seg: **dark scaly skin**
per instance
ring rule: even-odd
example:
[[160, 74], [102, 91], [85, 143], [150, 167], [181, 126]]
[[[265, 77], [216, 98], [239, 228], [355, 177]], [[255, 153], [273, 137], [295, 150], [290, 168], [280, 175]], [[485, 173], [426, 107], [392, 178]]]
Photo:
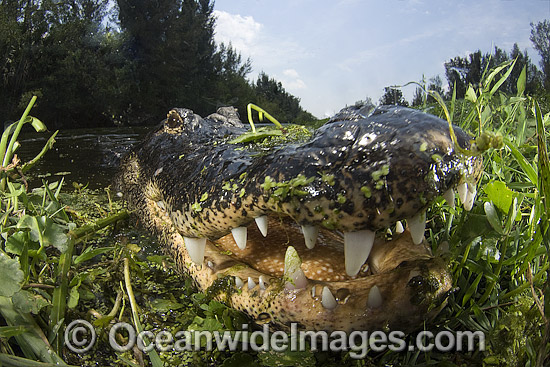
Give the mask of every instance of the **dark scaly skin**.
[[[249, 231], [254, 230], [254, 218], [266, 214], [271, 217], [289, 217], [299, 224], [317, 225], [328, 230], [348, 231], [385, 229], [401, 219], [411, 218], [427, 207], [432, 200], [460, 182], [475, 177], [480, 163], [474, 159], [464, 160], [454, 151], [446, 122], [433, 116], [405, 108], [384, 106], [368, 117], [359, 109], [350, 108], [342, 111], [304, 143], [296, 143], [262, 153], [227, 141], [243, 133], [245, 127], [228, 111], [203, 119], [186, 109], [173, 109], [161, 127], [154, 132], [123, 161], [117, 185], [146, 226], [157, 233], [181, 270], [191, 275], [203, 291], [221, 277], [234, 285], [234, 277], [259, 279], [260, 274], [251, 263], [243, 266], [239, 259], [216, 246], [233, 228], [250, 224]], [[375, 330], [388, 326], [401, 330], [413, 330], [438, 309], [451, 286], [449, 274], [444, 261], [432, 257], [424, 245], [412, 245], [409, 233], [405, 233], [388, 242], [377, 240], [372, 256], [377, 262], [392, 265], [384, 268], [371, 263], [377, 274], [336, 282], [310, 280], [306, 289], [285, 290], [279, 278], [264, 273], [269, 285], [266, 290], [244, 288], [237, 293], [228, 288], [218, 296], [257, 319], [269, 319], [275, 325], [284, 327], [295, 321], [307, 329], [344, 330]], [[208, 237], [205, 259], [202, 266], [192, 264], [183, 243], [183, 237]], [[326, 285], [336, 294], [346, 294], [335, 309], [327, 310], [321, 305], [320, 290]], [[367, 307], [368, 292], [374, 284], [380, 289], [384, 302], [382, 307], [374, 309]], [[455, 128], [458, 142], [463, 148], [469, 147], [469, 136]], [[290, 241], [303, 242], [300, 233], [290, 231]], [[420, 293], [418, 284], [428, 287]], [[392, 264], [392, 256], [401, 259]]]

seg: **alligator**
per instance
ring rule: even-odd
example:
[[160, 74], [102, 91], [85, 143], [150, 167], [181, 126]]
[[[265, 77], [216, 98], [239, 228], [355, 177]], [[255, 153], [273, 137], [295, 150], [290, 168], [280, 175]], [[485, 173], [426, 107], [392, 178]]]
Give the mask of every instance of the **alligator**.
[[204, 119], [188, 109], [173, 108], [167, 118], [122, 160], [115, 186], [145, 227], [157, 234], [165, 251], [173, 257], [179, 270], [191, 276], [199, 289], [245, 313], [258, 323], [267, 323], [274, 328], [287, 330], [294, 324], [304, 330], [397, 330], [409, 332], [419, 328], [441, 310], [453, 288], [447, 257], [433, 254], [425, 238], [426, 210], [433, 201], [441, 197], [454, 209], [456, 191], [466, 211], [472, 208], [481, 167], [480, 159], [462, 153], [471, 145], [470, 135], [433, 115], [400, 106], [381, 106], [372, 111], [362, 105], [344, 108], [316, 131], [292, 135], [289, 127], [282, 127], [279, 139], [250, 140], [241, 138], [249, 133], [233, 107], [224, 107]]

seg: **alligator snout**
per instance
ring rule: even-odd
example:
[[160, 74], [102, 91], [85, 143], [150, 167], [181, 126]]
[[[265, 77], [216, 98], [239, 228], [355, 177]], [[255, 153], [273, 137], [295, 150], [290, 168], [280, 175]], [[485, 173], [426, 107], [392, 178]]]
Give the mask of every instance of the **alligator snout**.
[[[206, 289], [219, 278], [228, 278], [232, 286], [225, 296], [233, 305], [255, 318], [268, 318], [275, 325], [283, 326], [295, 321], [309, 329], [370, 329], [387, 325], [411, 329], [441, 305], [452, 284], [444, 260], [432, 256], [425, 243], [426, 209], [435, 198], [441, 196], [453, 207], [457, 191], [466, 210], [471, 209], [475, 198], [475, 184], [481, 164], [476, 158], [461, 156], [456, 145], [464, 149], [469, 147], [470, 137], [455, 126], [456, 141], [452, 139], [446, 121], [415, 110], [393, 106], [382, 106], [369, 115], [354, 106], [342, 111], [305, 141], [280, 144], [266, 151], [247, 143], [231, 144], [231, 140], [245, 131], [230, 108], [203, 119], [186, 109], [172, 109], [162, 126], [125, 158], [116, 184], [146, 225], [157, 233], [182, 270], [192, 276], [200, 288]], [[430, 283], [420, 300], [414, 285]], [[389, 227], [394, 232], [390, 239], [384, 235]]]

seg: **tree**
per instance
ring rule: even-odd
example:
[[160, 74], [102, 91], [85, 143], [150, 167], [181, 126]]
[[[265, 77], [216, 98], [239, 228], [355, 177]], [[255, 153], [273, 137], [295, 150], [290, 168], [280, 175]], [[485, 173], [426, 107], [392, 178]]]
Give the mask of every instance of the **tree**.
[[[492, 54], [488, 53], [484, 54], [479, 50], [465, 57], [456, 57], [445, 63], [446, 75], [449, 87], [449, 93], [453, 93], [455, 87], [457, 98], [463, 98], [466, 91], [469, 85], [479, 85], [482, 79], [484, 74], [488, 72], [504, 62], [511, 60], [516, 60], [514, 67], [507, 81], [501, 86], [500, 91], [509, 94], [516, 94], [517, 90], [517, 79], [525, 66], [527, 73], [527, 80], [526, 93], [532, 94], [536, 93], [540, 85], [540, 74], [530, 60], [526, 51], [522, 53], [519, 49], [518, 45], [514, 44], [510, 54], [496, 46]], [[497, 80], [507, 72], [504, 70], [494, 78]]]
[[27, 104], [30, 95], [37, 94], [42, 97], [36, 107], [36, 114], [48, 122], [48, 126], [54, 128], [70, 121], [82, 126], [93, 126], [112, 124], [111, 118], [105, 113], [114, 97], [103, 88], [113, 82], [113, 70], [106, 63], [105, 55], [110, 54], [109, 46], [103, 42], [105, 33], [101, 23], [105, 15], [107, 0], [77, 0], [69, 2], [32, 1], [13, 2], [7, 1], [1, 2], [2, 25], [9, 25], [11, 35], [2, 32], [0, 44], [7, 53], [2, 62], [6, 77], [2, 81], [1, 93], [5, 104], [4, 116], [16, 115], [19, 108]]
[[445, 63], [445, 72], [449, 85], [449, 90], [451, 94], [456, 88], [456, 94], [457, 98], [463, 98], [469, 85], [479, 85], [483, 71], [483, 59], [480, 50], [472, 53], [466, 58], [458, 56]]
[[538, 93], [543, 82], [543, 78], [540, 72], [531, 61], [526, 50], [522, 53], [518, 46], [515, 42], [510, 54], [510, 59], [516, 60], [516, 63], [508, 80], [507, 81], [507, 92], [513, 95], [517, 94], [517, 81], [521, 72], [525, 67], [526, 71], [526, 86], [525, 93], [532, 95]]
[[546, 89], [550, 88], [550, 20], [545, 20], [536, 24], [531, 23], [531, 34], [530, 39], [532, 42], [534, 47], [538, 52], [541, 58], [540, 66], [541, 66], [544, 77], [543, 82]]
[[38, 53], [42, 47], [43, 41], [48, 29], [48, 24], [46, 20], [46, 9], [37, 1], [24, 1], [0, 1], [0, 68], [2, 77], [0, 81], [0, 97], [2, 101], [0, 105], [0, 112], [3, 118], [13, 115], [19, 104], [21, 95], [27, 91], [27, 80], [32, 77], [32, 62], [38, 58]]
[[214, 65], [217, 82], [216, 86], [208, 93], [213, 102], [214, 108], [231, 105], [236, 107], [240, 111], [245, 112], [247, 104], [254, 100], [254, 90], [246, 78], [251, 71], [251, 60], [249, 59], [243, 62], [241, 54], [234, 49], [231, 44], [227, 45], [221, 43], [218, 47], [214, 56]]
[[300, 100], [290, 94], [283, 88], [282, 83], [268, 76], [266, 73], [262, 72], [258, 77], [256, 82], [253, 88], [256, 96], [254, 102], [266, 110], [282, 122], [310, 121], [315, 120], [314, 116], [300, 108]]
[[[442, 96], [444, 95], [443, 84], [443, 83], [439, 75], [436, 76], [429, 79], [428, 90], [433, 91], [437, 93]], [[434, 98], [430, 96], [428, 96], [428, 103], [432, 102], [436, 102]]]
[[467, 85], [466, 84], [466, 80], [468, 72], [469, 66], [467, 60], [464, 58], [457, 56], [444, 64], [446, 78], [448, 82], [450, 94], [456, 91], [457, 98], [463, 98], [465, 94]]
[[387, 87], [384, 89], [384, 93], [380, 99], [380, 104], [383, 105], [398, 105], [407, 107], [408, 103], [403, 96], [403, 94], [401, 90], [396, 88], [391, 87]]
[[[299, 99], [287, 93], [278, 82], [268, 79], [265, 87], [251, 83], [245, 78], [251, 72], [251, 60], [245, 60], [229, 45], [215, 45], [214, 38], [213, 0], [116, 0], [118, 10], [110, 11], [109, 0], [76, 0], [68, 1], [36, 0], [0, 0], [0, 110], [0, 115], [6, 119], [19, 115], [33, 94], [41, 96], [34, 112], [53, 128], [68, 125], [75, 127], [109, 125], [114, 123], [135, 124], [157, 124], [171, 107], [178, 106], [187, 107], [202, 115], [208, 114], [225, 105], [235, 105], [243, 112], [247, 103], [261, 101], [271, 104], [287, 121], [308, 114], [299, 107]], [[118, 16], [119, 26], [110, 28], [111, 21]], [[274, 85], [276, 93], [272, 96], [265, 91]]]
[[435, 99], [431, 96], [426, 93], [426, 91], [432, 91], [437, 93], [441, 96], [444, 97], [443, 83], [439, 75], [431, 78], [427, 83], [423, 75], [421, 83], [425, 88], [417, 87], [411, 103], [412, 106], [420, 106], [425, 104], [423, 103], [434, 103]]

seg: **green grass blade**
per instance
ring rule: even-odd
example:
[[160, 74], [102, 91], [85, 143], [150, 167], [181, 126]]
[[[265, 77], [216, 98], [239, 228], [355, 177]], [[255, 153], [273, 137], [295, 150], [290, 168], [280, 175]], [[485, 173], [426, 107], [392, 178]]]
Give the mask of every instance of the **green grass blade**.
[[512, 154], [516, 160], [523, 170], [523, 171], [531, 182], [538, 187], [538, 175], [535, 169], [527, 160], [517, 148], [506, 136], [503, 140], [506, 145], [510, 150]]
[[[506, 61], [497, 67], [493, 69], [489, 75], [485, 78], [484, 79], [483, 83], [484, 89], [485, 91], [489, 91], [489, 88], [494, 78], [504, 69], [509, 66], [512, 61]], [[493, 94], [491, 89], [491, 95]], [[502, 81], [502, 77], [500, 81], [498, 82]]]
[[1, 327], [0, 328], [0, 338], [8, 338], [17, 335], [21, 334], [29, 330], [29, 329], [24, 326], [3, 326]]
[[47, 363], [56, 363], [59, 365], [66, 366], [65, 362], [58, 354], [53, 351], [41, 329], [29, 314], [23, 314], [16, 310], [11, 300], [11, 298], [0, 296], [0, 312], [9, 326], [17, 326], [24, 327], [30, 331], [14, 336], [19, 346], [27, 358], [40, 360]]
[[53, 363], [47, 363], [35, 361], [28, 359], [12, 355], [0, 353], [0, 366], [7, 367], [54, 367], [59, 366], [59, 364]]
[[12, 135], [9, 143], [5, 151], [0, 151], [0, 159], [3, 167], [7, 166], [12, 159], [13, 151], [13, 147], [16, 141], [24, 123], [37, 98], [36, 96], [33, 96], [31, 100], [27, 106], [19, 122], [16, 126], [15, 130]]
[[550, 210], [550, 165], [548, 156], [544, 126], [542, 115], [539, 104], [535, 100], [534, 106], [536, 121], [538, 149], [538, 171], [539, 175], [538, 180], [539, 191], [543, 194], [543, 200], [545, 211], [548, 214]]
[[[71, 265], [72, 255], [74, 250], [75, 240], [70, 240], [66, 251], [60, 255], [58, 267], [60, 270], [58, 276], [60, 280], [60, 284], [54, 289], [52, 300], [52, 309], [50, 313], [50, 326], [53, 330], [60, 321], [64, 319], [65, 315], [68, 292], [68, 275]], [[63, 338], [57, 333], [51, 336], [52, 343], [57, 353], [61, 352], [63, 345]]]
[[522, 96], [525, 90], [526, 86], [526, 65], [525, 65], [522, 70], [516, 84], [517, 88], [517, 95], [518, 97]]
[[456, 104], [456, 83], [455, 81], [454, 86], [451, 100], [450, 113], [450, 118], [453, 122]]
[[501, 77], [492, 88], [490, 92], [489, 91], [490, 96], [494, 95], [496, 92], [504, 82], [508, 79], [510, 75], [513, 70], [515, 63], [515, 59], [513, 62], [509, 61], [498, 67], [490, 74], [487, 82], [487, 86], [489, 86], [493, 78], [503, 69], [509, 66], [508, 70], [507, 71], [504, 76]]
[[46, 152], [50, 150], [55, 142], [55, 138], [59, 131], [56, 131], [48, 140], [40, 152], [30, 161], [26, 163], [21, 167], [21, 171], [24, 173], [26, 172], [34, 166], [46, 153]]
[[[128, 296], [130, 303], [134, 324], [138, 333], [142, 333], [143, 329], [139, 319], [138, 307], [133, 291], [131, 283], [130, 274], [130, 268], [129, 264], [130, 260], [126, 256], [124, 259], [124, 272], [125, 284]], [[155, 349], [153, 348], [147, 352], [150, 359], [153, 367], [162, 367], [163, 363]], [[145, 336], [143, 339], [145, 346], [149, 345], [149, 342]]]
[[[128, 212], [122, 211], [107, 218], [98, 220], [92, 224], [81, 227], [69, 232], [70, 238], [67, 251], [61, 254], [58, 265], [60, 284], [54, 291], [52, 299], [53, 306], [50, 315], [50, 327], [53, 329], [65, 317], [66, 305], [68, 293], [68, 275], [72, 262], [72, 256], [75, 243], [86, 235], [93, 233], [119, 220], [122, 220], [128, 217]], [[59, 352], [62, 348], [63, 339], [57, 335], [52, 335], [54, 346]], [[61, 326], [60, 330], [64, 329]]]
[[480, 273], [476, 278], [471, 284], [470, 286], [466, 291], [462, 300], [462, 306], [465, 306], [470, 299], [474, 293], [476, 293], [479, 283], [482, 279], [483, 273]]

